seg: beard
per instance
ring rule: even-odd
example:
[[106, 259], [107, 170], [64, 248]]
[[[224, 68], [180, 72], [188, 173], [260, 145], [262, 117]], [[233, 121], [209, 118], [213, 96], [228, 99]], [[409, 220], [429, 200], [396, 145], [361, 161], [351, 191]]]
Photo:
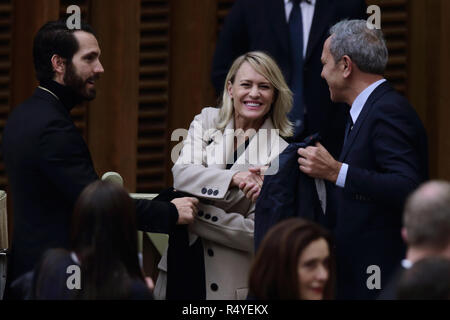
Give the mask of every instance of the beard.
[[72, 62], [67, 64], [65, 75], [63, 80], [66, 86], [68, 86], [84, 100], [91, 101], [96, 97], [96, 92], [95, 88], [88, 88], [87, 85], [89, 80], [95, 80], [99, 78], [99, 75], [92, 77], [85, 80], [78, 76], [76, 69]]

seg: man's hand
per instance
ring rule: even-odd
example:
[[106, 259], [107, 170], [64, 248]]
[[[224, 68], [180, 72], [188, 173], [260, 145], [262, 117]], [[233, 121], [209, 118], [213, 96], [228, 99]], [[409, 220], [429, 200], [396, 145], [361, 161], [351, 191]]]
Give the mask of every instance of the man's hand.
[[337, 179], [342, 163], [335, 160], [323, 146], [318, 142], [315, 147], [299, 148], [298, 153], [300, 156], [298, 160], [300, 170], [306, 174], [314, 178], [319, 178], [327, 180], [336, 183]]
[[154, 282], [151, 277], [148, 277], [148, 276], [144, 278], [147, 286], [152, 292], [154, 289]]
[[193, 222], [194, 220], [194, 216], [197, 214], [198, 210], [197, 206], [199, 202], [197, 198], [189, 197], [184, 197], [182, 198], [177, 198], [172, 200], [171, 203], [172, 203], [176, 206], [179, 216], [177, 223], [178, 224], [188, 224]]

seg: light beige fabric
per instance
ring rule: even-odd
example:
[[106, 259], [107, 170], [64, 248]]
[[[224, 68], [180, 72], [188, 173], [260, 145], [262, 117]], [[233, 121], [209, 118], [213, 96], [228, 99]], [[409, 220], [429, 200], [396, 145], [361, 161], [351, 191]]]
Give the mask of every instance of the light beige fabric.
[[[215, 128], [219, 110], [215, 108], [204, 108], [200, 114], [196, 116], [191, 124], [188, 135], [184, 142], [180, 156], [172, 169], [175, 189], [194, 195], [201, 200], [199, 210], [203, 212], [203, 216], [197, 216], [194, 223], [189, 226], [191, 246], [199, 236], [202, 240], [204, 251], [206, 290], [206, 299], [245, 299], [248, 291], [248, 273], [253, 253], [254, 212], [255, 208], [254, 204], [245, 198], [244, 193], [237, 188], [228, 188], [234, 174], [239, 171], [245, 171], [253, 165], [267, 165], [283, 151], [288, 145], [284, 140], [270, 129], [274, 129], [271, 119], [267, 119], [259, 131], [251, 140], [247, 149], [230, 169], [226, 171], [226, 159], [232, 158], [234, 150], [233, 120], [228, 124], [223, 133]], [[167, 276], [167, 250], [158, 265], [160, 270], [154, 293], [156, 299], [164, 299], [165, 295]], [[218, 290], [213, 291], [211, 287], [214, 283]]]

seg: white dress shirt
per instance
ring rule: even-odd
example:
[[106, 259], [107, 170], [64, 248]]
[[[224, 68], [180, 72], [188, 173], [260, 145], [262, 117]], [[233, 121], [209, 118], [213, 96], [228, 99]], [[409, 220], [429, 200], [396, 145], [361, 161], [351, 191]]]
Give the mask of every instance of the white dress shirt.
[[[313, 19], [316, 1], [317, 0], [310, 0], [311, 4], [309, 4], [304, 1], [300, 3], [302, 13], [303, 29], [303, 57], [305, 57], [308, 43], [309, 36]], [[292, 0], [284, 0], [285, 4], [286, 21], [289, 23], [289, 18], [293, 5]]]
[[[386, 81], [386, 79], [382, 79], [373, 83], [361, 92], [354, 101], [350, 109], [350, 114], [352, 118], [354, 124], [355, 124], [367, 100], [374, 90], [381, 84]], [[340, 170], [336, 183], [337, 186], [344, 188], [345, 186], [346, 179], [348, 168], [348, 164], [343, 163]]]
[[413, 266], [413, 262], [411, 262], [411, 261], [407, 259], [403, 259], [401, 262], [402, 267], [405, 269], [409, 269]]

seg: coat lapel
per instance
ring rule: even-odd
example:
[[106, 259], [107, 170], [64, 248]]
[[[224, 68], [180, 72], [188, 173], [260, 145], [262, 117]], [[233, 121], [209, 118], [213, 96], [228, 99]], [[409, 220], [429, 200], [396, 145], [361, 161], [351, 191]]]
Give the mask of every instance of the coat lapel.
[[367, 100], [353, 127], [348, 136], [346, 143], [343, 148], [339, 158], [339, 162], [343, 162], [354, 144], [354, 141], [357, 137], [359, 131], [368, 115], [371, 111], [375, 102], [383, 95], [389, 90], [392, 89], [390, 85], [386, 81], [377, 87], [371, 94]]
[[225, 169], [227, 164], [227, 159], [231, 159], [233, 155], [234, 135], [234, 121], [235, 120], [231, 119], [223, 131], [217, 130], [212, 134], [210, 136], [211, 143], [208, 144], [206, 148], [206, 160], [208, 167], [216, 168], [221, 169]]
[[323, 33], [327, 32], [333, 17], [333, 13], [335, 10], [331, 7], [335, 5], [332, 0], [316, 0], [313, 19], [309, 36], [306, 54], [304, 62], [307, 63], [312, 54], [314, 48], [321, 43]]
[[272, 135], [272, 130], [274, 127], [270, 117], [268, 117], [263, 124], [256, 134], [252, 137], [250, 142], [246, 150], [242, 153], [234, 164], [231, 168], [234, 169], [245, 170], [252, 166], [265, 165], [269, 163], [270, 159], [271, 151], [272, 147], [276, 147], [276, 142], [278, 142], [276, 135]]

